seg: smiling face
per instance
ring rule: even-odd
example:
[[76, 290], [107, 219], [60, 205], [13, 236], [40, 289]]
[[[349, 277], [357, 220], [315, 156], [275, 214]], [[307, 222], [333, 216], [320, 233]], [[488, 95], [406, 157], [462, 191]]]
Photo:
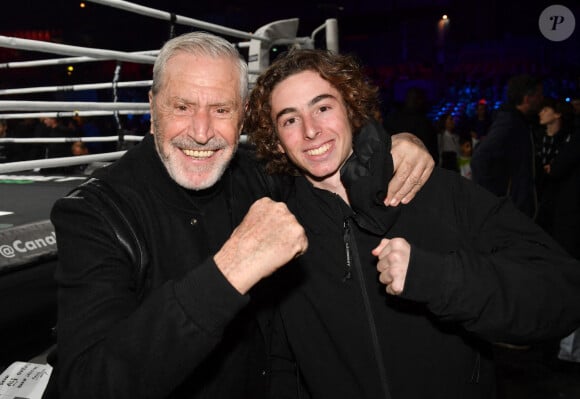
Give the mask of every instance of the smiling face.
[[232, 60], [227, 58], [214, 58], [206, 56], [196, 56], [182, 51], [169, 59], [166, 65], [160, 90], [154, 97], [150, 92], [151, 122], [151, 132], [154, 136], [157, 150], [170, 176], [180, 185], [188, 189], [199, 190], [211, 187], [220, 179], [236, 151], [240, 132], [243, 106], [239, 90], [240, 84], [238, 69]]
[[326, 188], [330, 185], [337, 185], [340, 181], [340, 168], [352, 152], [352, 130], [347, 117], [347, 112], [340, 93], [317, 73], [308, 70], [290, 76], [278, 83], [272, 92], [271, 99], [271, 116], [280, 141], [280, 148], [314, 185], [321, 188]]

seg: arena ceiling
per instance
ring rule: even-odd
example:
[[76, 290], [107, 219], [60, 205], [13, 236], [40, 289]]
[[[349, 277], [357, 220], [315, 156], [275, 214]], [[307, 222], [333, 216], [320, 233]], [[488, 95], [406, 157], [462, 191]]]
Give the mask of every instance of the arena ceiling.
[[[537, 32], [537, 20], [541, 10], [555, 2], [545, 0], [487, 0], [483, 2], [456, 0], [330, 0], [311, 1], [305, 0], [281, 1], [261, 0], [222, 0], [200, 1], [168, 0], [137, 0], [132, 3], [242, 30], [251, 31], [274, 20], [297, 17], [301, 19], [301, 29], [308, 33], [327, 18], [337, 18], [343, 35], [362, 35], [388, 31], [401, 24], [420, 20], [434, 25], [442, 14], [448, 14], [453, 21], [453, 28], [458, 38], [490, 38]], [[167, 24], [157, 20], [147, 19], [109, 6], [87, 1], [85, 8], [79, 8], [80, 0], [14, 0], [0, 14], [0, 33], [4, 34], [20, 29], [60, 29], [67, 40], [79, 45], [90, 44], [127, 49], [127, 45], [139, 47], [140, 41], [163, 35]], [[574, 0], [563, 0], [556, 3], [578, 8], [578, 2]]]
[[[338, 22], [340, 47], [349, 51], [359, 51], [361, 58], [376, 64], [412, 61], [423, 63], [437, 62], [437, 26], [443, 14], [449, 15], [450, 22], [446, 46], [450, 51], [466, 47], [477, 48], [482, 58], [502, 57], [494, 53], [486, 54], [485, 50], [492, 43], [496, 46], [504, 42], [518, 46], [517, 38], [524, 37], [541, 40], [538, 24], [538, 18], [542, 10], [554, 2], [546, 0], [489, 0], [476, 2], [463, 0], [302, 0], [286, 1], [257, 0], [136, 0], [132, 3], [182, 16], [250, 32], [275, 20], [295, 17], [300, 19], [298, 36], [308, 36], [328, 18], [336, 18]], [[79, 7], [81, 0], [15, 0], [0, 13], [0, 35], [21, 37], [23, 31], [50, 31], [50, 41], [78, 46], [125, 51], [139, 51], [157, 49], [169, 38], [171, 26], [169, 22], [136, 14], [107, 5], [86, 1], [84, 8]], [[551, 43], [546, 55], [533, 42], [529, 52], [532, 57], [544, 56], [546, 62], [558, 63], [563, 61], [580, 64], [580, 54], [577, 50], [580, 36], [580, 3], [576, 0], [558, 0], [557, 4], [562, 4], [574, 10], [577, 17], [577, 28], [567, 47]], [[54, 56], [50, 54], [29, 54], [23, 51], [10, 53], [4, 58], [0, 48], [0, 62], [16, 61], [15, 57], [33, 59]], [[177, 33], [194, 29], [186, 26], [173, 26]]]

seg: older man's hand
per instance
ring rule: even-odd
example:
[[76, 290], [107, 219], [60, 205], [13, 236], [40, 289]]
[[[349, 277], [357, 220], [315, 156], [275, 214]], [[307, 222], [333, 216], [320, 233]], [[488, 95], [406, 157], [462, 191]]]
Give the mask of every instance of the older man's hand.
[[391, 151], [394, 167], [394, 175], [389, 184], [387, 196], [384, 202], [386, 206], [395, 206], [401, 203], [406, 204], [410, 202], [430, 176], [433, 170], [435, 163], [422, 141], [412, 134], [405, 132], [391, 135]]
[[243, 220], [230, 237], [214, 257], [214, 261], [226, 278], [240, 293], [244, 294], [261, 279], [271, 274], [294, 258], [301, 255], [307, 250], [308, 242], [305, 231], [297, 220], [284, 203], [274, 201], [265, 197], [256, 201], [250, 208]]

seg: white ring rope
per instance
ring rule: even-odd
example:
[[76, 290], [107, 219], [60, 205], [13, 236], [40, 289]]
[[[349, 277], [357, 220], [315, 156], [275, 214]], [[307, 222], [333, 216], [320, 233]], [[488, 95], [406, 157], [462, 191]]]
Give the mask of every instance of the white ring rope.
[[[110, 142], [119, 140], [119, 135], [115, 136], [84, 137], [69, 137], [47, 138], [0, 138], [0, 143], [7, 143], [30, 144], [52, 143], [56, 143], [83, 142]], [[135, 135], [123, 135], [123, 141], [141, 141], [143, 138], [143, 136]]]
[[73, 117], [82, 117], [105, 116], [112, 116], [116, 112], [117, 112], [121, 115], [142, 115], [149, 114], [149, 110], [121, 110], [117, 111], [79, 111], [49, 112], [27, 113], [22, 113], [0, 114], [0, 119], [18, 119], [41, 118], [50, 118]]
[[[119, 135], [115, 136], [84, 137], [71, 137], [49, 138], [0, 138], [0, 143], [15, 143], [26, 144], [49, 143], [61, 143], [81, 141], [82, 142], [110, 142], [119, 140]], [[134, 135], [122, 135], [124, 141], [141, 141], [144, 136]], [[244, 144], [248, 142], [247, 134], [242, 134], [240, 137], [240, 143]]]
[[86, 164], [93, 162], [102, 162], [113, 161], [121, 157], [126, 151], [116, 151], [107, 153], [86, 155], [36, 160], [24, 161], [0, 164], [0, 173], [10, 173], [14, 172], [38, 169], [68, 166]]
[[140, 81], [137, 81], [101, 83], [70, 85], [54, 86], [32, 87], [26, 88], [4, 89], [0, 89], [0, 95], [25, 94], [34, 93], [57, 92], [79, 91], [88, 90], [108, 89], [116, 87], [119, 88], [142, 87], [150, 87], [152, 84], [152, 80], [144, 80]]
[[52, 53], [73, 56], [87, 56], [87, 54], [95, 59], [125, 61], [136, 63], [149, 64], [153, 64], [156, 57], [151, 55], [131, 53], [112, 50], [100, 49], [60, 44], [49, 42], [26, 39], [10, 37], [0, 35], [0, 46], [10, 48]]
[[69, 102], [47, 101], [27, 101], [16, 100], [12, 101], [0, 101], [0, 111], [8, 110], [17, 111], [45, 110], [62, 111], [91, 110], [113, 110], [134, 109], [149, 110], [149, 103], [123, 102]]
[[91, 2], [112, 7], [163, 20], [168, 21], [174, 21], [179, 24], [203, 29], [229, 36], [245, 39], [252, 39], [264, 41], [269, 41], [269, 38], [252, 34], [242, 31], [225, 27], [218, 25], [198, 20], [177, 15], [175, 15], [173, 20], [172, 13], [151, 8], [121, 0], [87, 0]]
[[[78, 63], [101, 61], [103, 59], [84, 56], [79, 57], [68, 57], [62, 58], [48, 59], [25, 61], [19, 61], [4, 63], [0, 63], [0, 69], [11, 69], [32, 67], [45, 66], [77, 64]], [[128, 54], [157, 56], [160, 50], [148, 50], [146, 51], [132, 52]]]

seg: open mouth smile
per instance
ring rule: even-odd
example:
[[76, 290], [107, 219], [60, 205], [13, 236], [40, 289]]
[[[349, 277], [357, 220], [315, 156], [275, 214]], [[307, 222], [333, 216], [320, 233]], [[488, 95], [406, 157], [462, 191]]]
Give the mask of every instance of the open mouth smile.
[[311, 155], [315, 156], [317, 155], [321, 155], [325, 153], [331, 148], [331, 144], [329, 143], [325, 143], [317, 148], [308, 150], [306, 152], [307, 155]]
[[182, 149], [183, 153], [187, 156], [192, 158], [203, 159], [210, 158], [217, 151], [213, 150], [200, 150]]

